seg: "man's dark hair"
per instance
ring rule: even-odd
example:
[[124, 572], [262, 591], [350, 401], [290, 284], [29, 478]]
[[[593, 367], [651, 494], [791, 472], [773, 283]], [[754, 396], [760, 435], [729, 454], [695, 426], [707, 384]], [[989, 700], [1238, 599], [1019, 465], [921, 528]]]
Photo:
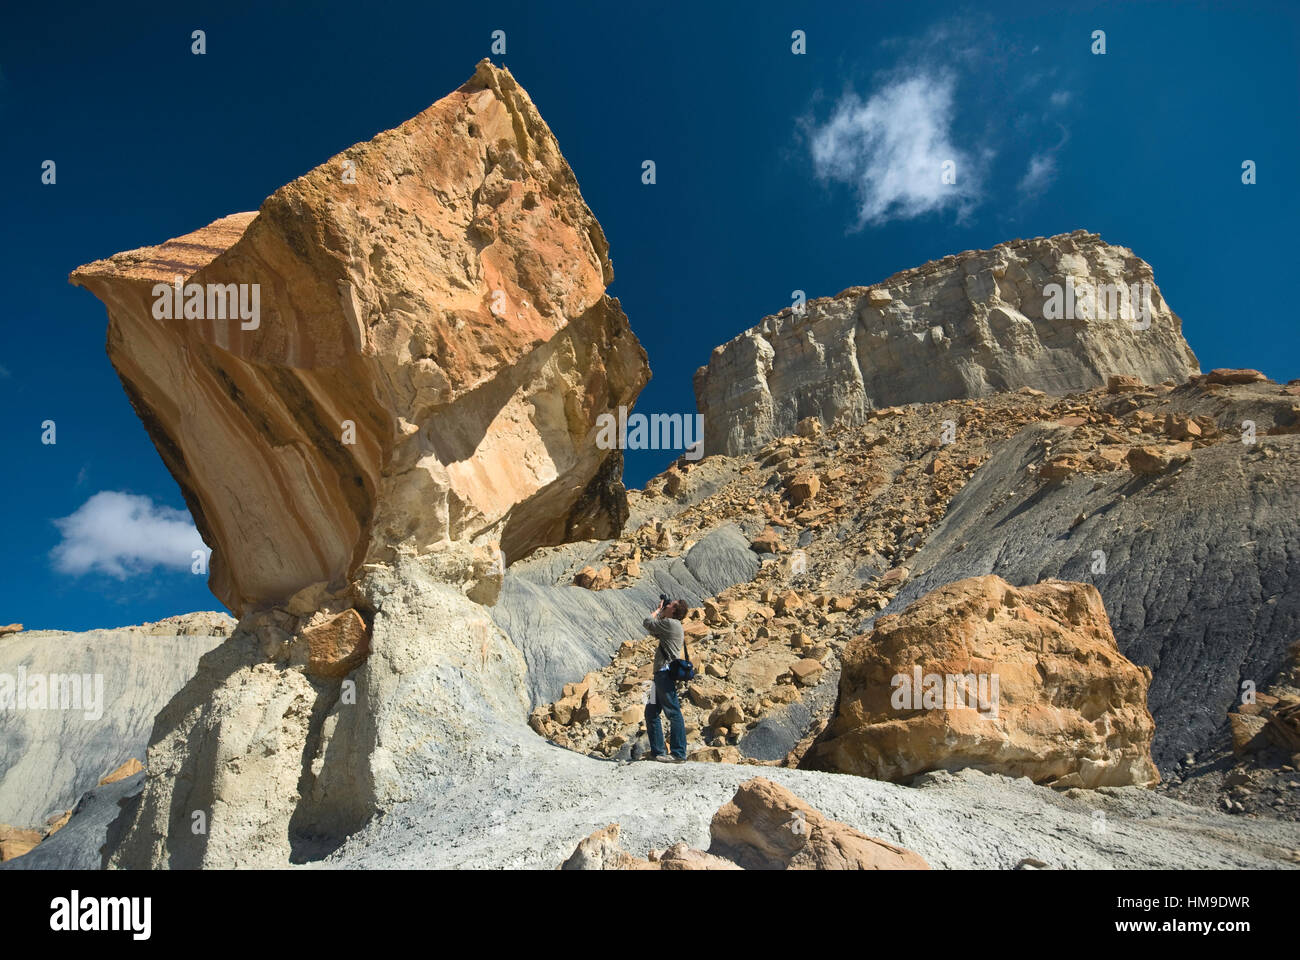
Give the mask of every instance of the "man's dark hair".
[[689, 606], [684, 600], [677, 600], [671, 602], [665, 609], [665, 614], [677, 620], [683, 620], [689, 611]]

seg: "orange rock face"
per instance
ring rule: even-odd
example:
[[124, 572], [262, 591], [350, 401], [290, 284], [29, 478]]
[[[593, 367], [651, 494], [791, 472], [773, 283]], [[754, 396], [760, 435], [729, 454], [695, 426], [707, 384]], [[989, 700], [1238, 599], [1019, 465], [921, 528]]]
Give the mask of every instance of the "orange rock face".
[[800, 766], [899, 781], [930, 770], [973, 768], [1062, 787], [1153, 785], [1160, 779], [1149, 753], [1155, 725], [1145, 703], [1150, 674], [1119, 654], [1099, 592], [1091, 585], [1053, 580], [1019, 589], [992, 575], [954, 582], [921, 597], [900, 614], [880, 617], [872, 634], [851, 641], [845, 649], [836, 715]]
[[732, 860], [748, 869], [863, 870], [928, 869], [926, 861], [915, 852], [863, 834], [842, 823], [827, 818], [785, 788], [761, 777], [742, 783], [734, 797], [715, 814], [710, 827], [711, 843], [708, 853]]
[[305, 642], [307, 651], [307, 672], [315, 676], [329, 678], [342, 678], [364, 661], [369, 652], [369, 634], [364, 621], [355, 609], [348, 609], [333, 615], [321, 611], [300, 630], [300, 640]]
[[103, 777], [99, 782], [101, 786], [118, 782], [141, 772], [144, 768], [141, 762], [132, 756], [117, 768]]
[[347, 150], [272, 194], [256, 213], [233, 214], [187, 236], [80, 267], [70, 278], [103, 300], [109, 312], [108, 351], [129, 398], [182, 491], [212, 555], [210, 586], [237, 613], [281, 602], [305, 586], [349, 575], [361, 564], [460, 541], [497, 542], [510, 560], [540, 545], [617, 533], [627, 515], [620, 454], [592, 443], [598, 415], [632, 403], [649, 376], [646, 357], [617, 302], [603, 292], [613, 276], [606, 240], [548, 126], [509, 72], [484, 61], [465, 85], [402, 125]]
[[0, 824], [0, 862], [11, 860], [30, 852], [42, 839], [42, 834], [38, 831], [14, 827], [4, 824]]

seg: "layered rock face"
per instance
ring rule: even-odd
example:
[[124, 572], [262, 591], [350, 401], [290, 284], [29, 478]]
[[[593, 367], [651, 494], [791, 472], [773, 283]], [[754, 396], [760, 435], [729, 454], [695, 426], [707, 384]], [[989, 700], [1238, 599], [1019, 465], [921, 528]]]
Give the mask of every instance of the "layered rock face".
[[103, 299], [109, 311], [108, 352], [129, 397], [182, 491], [199, 530], [213, 551], [210, 586], [236, 614], [281, 603], [306, 586], [348, 579], [363, 564], [433, 550], [455, 541], [492, 541], [512, 560], [545, 543], [616, 534], [627, 516], [620, 455], [593, 443], [598, 415], [632, 403], [649, 376], [646, 357], [616, 300], [603, 293], [613, 275], [606, 241], [547, 125], [509, 72], [483, 61], [467, 84], [404, 124], [353, 147], [276, 191], [256, 213], [233, 214], [189, 235], [80, 267], [70, 279]]
[[860, 423], [872, 408], [979, 396], [1028, 386], [1057, 394], [1084, 390], [1103, 384], [1110, 374], [1132, 375], [1147, 383], [1186, 380], [1199, 366], [1181, 334], [1181, 323], [1156, 288], [1151, 267], [1126, 248], [1106, 244], [1096, 234], [1079, 231], [1063, 236], [1006, 242], [986, 251], [968, 251], [904, 271], [869, 287], [852, 287], [836, 296], [809, 301], [800, 313], [789, 307], [713, 351], [708, 364], [695, 372], [695, 397], [705, 423], [705, 454], [745, 454], [772, 438], [794, 434], [800, 420], [813, 416], [827, 425]]
[[1150, 786], [1160, 780], [1149, 753], [1155, 726], [1145, 702], [1151, 671], [1137, 667], [1119, 653], [1099, 592], [1088, 584], [1049, 581], [1017, 589], [995, 575], [954, 582], [920, 598], [900, 614], [878, 617], [871, 635], [852, 641], [845, 649], [836, 713], [825, 733], [804, 758], [804, 766], [899, 781], [927, 771], [971, 767], [1061, 787]]
[[137, 626], [81, 632], [34, 630], [0, 638], [0, 822], [36, 830], [73, 807], [86, 791], [131, 758], [143, 759], [155, 713], [191, 678], [201, 657], [232, 634], [235, 622], [223, 613], [195, 613]]

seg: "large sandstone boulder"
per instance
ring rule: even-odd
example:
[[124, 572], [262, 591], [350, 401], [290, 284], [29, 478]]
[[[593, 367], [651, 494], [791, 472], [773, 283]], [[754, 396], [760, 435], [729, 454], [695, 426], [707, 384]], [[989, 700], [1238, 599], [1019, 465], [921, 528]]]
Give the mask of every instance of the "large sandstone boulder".
[[802, 766], [897, 781], [928, 771], [969, 767], [1060, 787], [1152, 785], [1160, 780], [1149, 753], [1155, 725], [1145, 703], [1151, 674], [1120, 655], [1099, 592], [1089, 584], [1049, 581], [1018, 589], [991, 575], [953, 582], [926, 595], [899, 614], [879, 617], [871, 634], [850, 642], [844, 652], [837, 711], [827, 730], [806, 756]]
[[[707, 365], [695, 373], [696, 404], [705, 421], [704, 453], [733, 455], [752, 451], [770, 439], [791, 434], [810, 416], [826, 423], [861, 423], [872, 408], [984, 395], [1025, 386], [1063, 394], [1103, 385], [1114, 374], [1154, 384], [1171, 377], [1181, 383], [1198, 370], [1198, 362], [1181, 335], [1181, 322], [1161, 297], [1150, 266], [1126, 248], [1105, 244], [1098, 235], [1081, 231], [1059, 236], [1006, 242], [984, 251], [968, 251], [901, 272], [871, 287], [852, 287], [838, 295], [809, 301], [800, 314], [788, 307], [714, 350]], [[1095, 292], [1090, 298], [1068, 296], [1067, 277], [1073, 290]], [[1054, 309], [1053, 285], [1059, 288], [1060, 319]]]
[[[483, 61], [466, 84], [406, 123], [352, 147], [278, 190], [254, 213], [232, 214], [186, 236], [82, 266], [70, 277], [108, 305], [108, 353], [132, 404], [178, 484], [212, 556], [210, 586], [236, 614], [281, 603], [308, 585], [347, 579], [362, 565], [465, 540], [498, 543], [508, 562], [543, 544], [615, 534], [627, 516], [621, 454], [595, 445], [597, 416], [633, 402], [649, 375], [645, 355], [617, 302], [603, 292], [613, 276], [607, 242], [549, 128], [509, 72]], [[167, 316], [169, 284], [184, 283], [184, 310]]]

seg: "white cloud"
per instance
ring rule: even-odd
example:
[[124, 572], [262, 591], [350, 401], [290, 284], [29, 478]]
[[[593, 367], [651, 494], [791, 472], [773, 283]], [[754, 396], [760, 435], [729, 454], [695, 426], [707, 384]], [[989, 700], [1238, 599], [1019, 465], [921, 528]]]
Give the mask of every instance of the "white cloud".
[[[1059, 153], [1069, 137], [1069, 118], [1078, 101], [1076, 72], [1057, 64], [1030, 70], [1040, 49], [1029, 36], [1009, 30], [988, 14], [962, 14], [913, 36], [885, 37], [864, 61], [873, 70], [870, 85], [832, 101], [828, 118], [817, 90], [808, 110], [818, 112], [801, 120], [801, 147], [808, 149], [815, 174], [824, 182], [850, 186], [854, 202], [850, 225], [857, 228], [940, 213], [953, 214], [959, 224], [972, 219], [977, 210], [1003, 220], [1054, 184], [1070, 158]], [[942, 183], [943, 161], [954, 161], [957, 176], [955, 185]]]
[[1019, 182], [1018, 187], [1019, 192], [1027, 196], [1034, 196], [1043, 192], [1056, 177], [1056, 169], [1055, 151], [1035, 153], [1030, 159], [1026, 172]]
[[[858, 202], [857, 226], [876, 225], [895, 219], [909, 219], [953, 207], [960, 218], [979, 200], [981, 169], [973, 153], [959, 149], [952, 141], [954, 80], [950, 77], [923, 72], [892, 79], [864, 101], [851, 91], [842, 97], [828, 121], [812, 128], [810, 142], [815, 172], [824, 179], [848, 184], [855, 189]], [[944, 183], [944, 164], [950, 160], [954, 166], [956, 183]]]
[[62, 541], [50, 552], [54, 567], [60, 572], [75, 575], [96, 571], [121, 579], [148, 572], [158, 566], [175, 569], [190, 568], [193, 550], [207, 550], [187, 512], [156, 504], [148, 497], [113, 491], [101, 491], [91, 497], [71, 515], [53, 521], [62, 534]]
[[1031, 155], [1025, 171], [1017, 184], [1017, 190], [1022, 201], [1035, 198], [1043, 193], [1056, 179], [1058, 171], [1057, 156], [1070, 140], [1069, 130], [1062, 124], [1058, 124], [1059, 138], [1054, 145], [1038, 150]]

